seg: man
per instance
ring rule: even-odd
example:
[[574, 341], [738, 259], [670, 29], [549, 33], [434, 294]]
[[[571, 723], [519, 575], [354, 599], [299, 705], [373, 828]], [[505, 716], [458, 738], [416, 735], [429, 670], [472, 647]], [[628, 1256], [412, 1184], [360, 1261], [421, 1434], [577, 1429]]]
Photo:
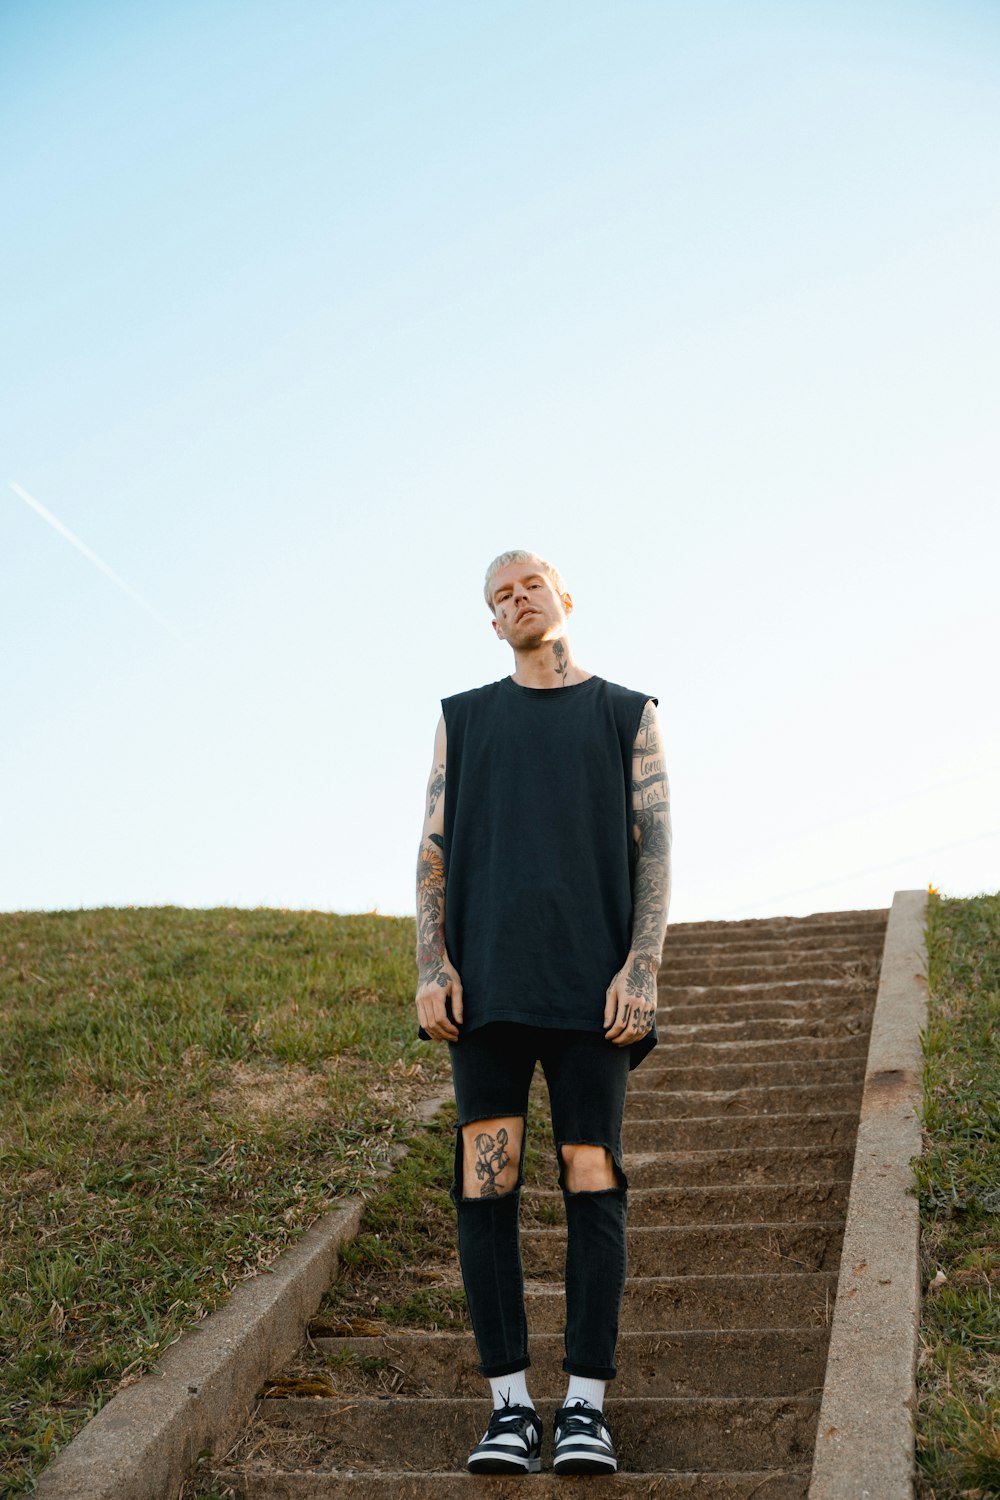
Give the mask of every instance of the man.
[[416, 1004], [422, 1035], [449, 1043], [458, 1114], [454, 1183], [460, 1261], [483, 1375], [490, 1380], [495, 1411], [467, 1466], [478, 1473], [525, 1473], [539, 1470], [542, 1426], [527, 1387], [528, 1353], [518, 1226], [528, 1088], [537, 1061], [545, 1072], [567, 1222], [565, 1360], [569, 1390], [555, 1418], [554, 1469], [562, 1473], [614, 1473], [618, 1462], [603, 1407], [606, 1382], [615, 1376], [614, 1354], [626, 1271], [626, 1180], [621, 1161], [621, 1129], [627, 1074], [655, 1044], [656, 979], [669, 903], [670, 808], [654, 699], [608, 682], [575, 664], [566, 630], [573, 603], [556, 569], [530, 552], [513, 550], [497, 557], [486, 572], [485, 594], [496, 636], [513, 648], [515, 671], [498, 682], [442, 700], [418, 863]]

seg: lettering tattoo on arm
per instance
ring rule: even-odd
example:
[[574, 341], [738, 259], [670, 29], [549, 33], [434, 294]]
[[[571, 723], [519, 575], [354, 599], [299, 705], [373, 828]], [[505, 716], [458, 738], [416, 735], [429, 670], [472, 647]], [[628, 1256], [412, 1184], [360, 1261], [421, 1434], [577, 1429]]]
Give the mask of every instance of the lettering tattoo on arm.
[[632, 951], [650, 964], [633, 963], [628, 978], [629, 987], [643, 983], [643, 993], [655, 994], [655, 972], [661, 953], [669, 905], [671, 832], [669, 791], [658, 724], [652, 701], [645, 704], [634, 745], [632, 790], [633, 832], [638, 855], [633, 884], [633, 916]]

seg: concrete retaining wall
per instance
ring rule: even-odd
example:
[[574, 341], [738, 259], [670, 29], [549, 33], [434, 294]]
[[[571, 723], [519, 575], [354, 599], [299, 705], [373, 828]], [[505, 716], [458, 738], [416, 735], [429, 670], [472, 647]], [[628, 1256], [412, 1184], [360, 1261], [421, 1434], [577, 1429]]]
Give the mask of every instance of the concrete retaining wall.
[[889, 917], [872, 1028], [853, 1174], [809, 1500], [913, 1500], [915, 1369], [921, 1301], [919, 1262], [919, 1218], [911, 1160], [921, 1154], [920, 1108], [922, 1067], [921, 1035], [927, 1017], [925, 921], [926, 895], [921, 891], [897, 892]]

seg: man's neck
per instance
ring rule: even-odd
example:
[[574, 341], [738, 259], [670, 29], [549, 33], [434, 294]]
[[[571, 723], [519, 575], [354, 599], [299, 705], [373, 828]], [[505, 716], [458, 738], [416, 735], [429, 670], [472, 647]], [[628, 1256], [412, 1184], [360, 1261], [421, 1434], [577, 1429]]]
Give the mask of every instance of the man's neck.
[[528, 651], [515, 651], [515, 670], [512, 676], [514, 682], [524, 687], [557, 689], [585, 681], [592, 675], [578, 667], [574, 661], [568, 639], [563, 636], [553, 640], [544, 642]]

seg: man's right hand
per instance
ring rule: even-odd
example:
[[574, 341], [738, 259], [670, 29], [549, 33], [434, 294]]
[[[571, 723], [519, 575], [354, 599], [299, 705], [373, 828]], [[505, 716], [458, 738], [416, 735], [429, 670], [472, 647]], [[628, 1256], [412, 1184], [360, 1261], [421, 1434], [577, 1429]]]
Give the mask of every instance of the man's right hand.
[[[441, 959], [435, 969], [420, 977], [416, 997], [416, 1006], [420, 1024], [432, 1039], [439, 1041], [457, 1042], [463, 1015], [462, 987], [459, 975], [448, 959]], [[454, 1024], [447, 1014], [446, 1005], [450, 997]]]

